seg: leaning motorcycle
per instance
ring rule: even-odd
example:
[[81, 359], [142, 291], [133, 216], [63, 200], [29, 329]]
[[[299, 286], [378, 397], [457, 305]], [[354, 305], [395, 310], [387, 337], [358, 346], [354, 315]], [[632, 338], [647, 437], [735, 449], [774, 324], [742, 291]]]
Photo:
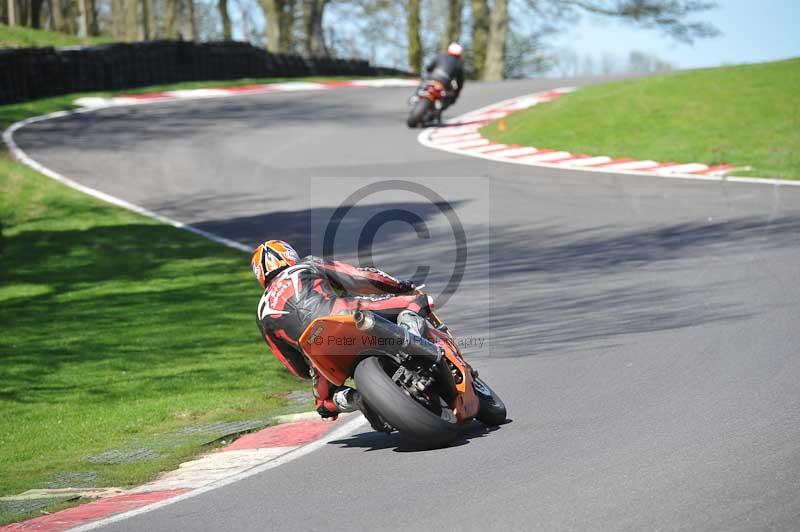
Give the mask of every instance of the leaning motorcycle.
[[419, 127], [438, 122], [446, 95], [445, 85], [441, 82], [436, 80], [424, 80], [409, 101], [410, 109], [407, 121], [408, 127], [413, 128]]
[[441, 447], [453, 441], [457, 435], [458, 427], [475, 419], [491, 427], [506, 421], [506, 407], [499, 397], [464, 359], [452, 334], [433, 312], [429, 315], [423, 339], [406, 328], [367, 310], [348, 315], [334, 315], [319, 317], [309, 324], [300, 339], [300, 344], [316, 371], [337, 386], [343, 385], [348, 378], [353, 378], [367, 409], [373, 415], [377, 414], [387, 430], [396, 430], [403, 436], [425, 447]]

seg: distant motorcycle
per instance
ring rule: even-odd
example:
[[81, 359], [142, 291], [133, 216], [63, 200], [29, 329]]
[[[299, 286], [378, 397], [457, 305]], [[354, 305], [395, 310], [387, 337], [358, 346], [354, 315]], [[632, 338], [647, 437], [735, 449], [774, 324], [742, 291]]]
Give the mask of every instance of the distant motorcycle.
[[443, 105], [443, 101], [447, 95], [446, 87], [441, 81], [435, 80], [423, 80], [422, 84], [418, 87], [415, 94], [409, 99], [410, 111], [407, 120], [408, 127], [413, 128], [441, 123], [441, 113]]

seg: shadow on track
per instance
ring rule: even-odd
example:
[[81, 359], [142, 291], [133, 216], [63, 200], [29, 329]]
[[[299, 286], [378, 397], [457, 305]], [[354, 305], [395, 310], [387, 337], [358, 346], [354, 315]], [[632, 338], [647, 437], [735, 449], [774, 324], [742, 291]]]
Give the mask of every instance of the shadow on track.
[[[336, 445], [343, 448], [360, 448], [366, 451], [374, 451], [391, 449], [395, 452], [434, 452], [459, 446], [467, 445], [471, 440], [488, 436], [504, 427], [501, 426], [488, 427], [477, 421], [473, 421], [460, 428], [458, 436], [455, 441], [448, 446], [441, 449], [430, 449], [419, 446], [405, 439], [396, 432], [389, 434], [378, 432], [364, 432], [352, 435], [344, 439], [330, 441], [328, 445]], [[512, 423], [510, 418], [504, 425]]]
[[[705, 220], [652, 226], [631, 231], [617, 225], [566, 231], [552, 225], [526, 228], [510, 225], [466, 226], [470, 261], [459, 293], [490, 293], [490, 301], [471, 300], [471, 305], [448, 306], [443, 316], [453, 329], [467, 335], [477, 330], [489, 331], [491, 350], [464, 353], [469, 358], [534, 356], [606, 342], [608, 347], [625, 335], [670, 330], [741, 320], [763, 310], [751, 301], [737, 300], [730, 283], [716, 276], [714, 270], [739, 261], [749, 261], [755, 251], [796, 247], [800, 241], [800, 215], [775, 218], [741, 217], [711, 222]], [[306, 230], [309, 218], [325, 219], [331, 212], [300, 210], [225, 220], [210, 220], [196, 225], [206, 230], [250, 243], [275, 233], [302, 243], [310, 241]], [[405, 251], [413, 249], [414, 264], [436, 265], [452, 242], [423, 244], [408, 238], [408, 228], [385, 233], [374, 249], [380, 266], [399, 276], [410, 276], [414, 270]], [[357, 242], [362, 223], [379, 211], [403, 207], [398, 202], [355, 207], [342, 226], [343, 242]], [[686, 266], [686, 260], [695, 260], [696, 275], [678, 279], [667, 273]], [[438, 207], [412, 207], [425, 218], [438, 216]], [[435, 267], [426, 283], [430, 288], [444, 284]], [[340, 256], [357, 256], [360, 250], [355, 246], [351, 249], [336, 249]], [[457, 212], [470, 204], [453, 205]]]

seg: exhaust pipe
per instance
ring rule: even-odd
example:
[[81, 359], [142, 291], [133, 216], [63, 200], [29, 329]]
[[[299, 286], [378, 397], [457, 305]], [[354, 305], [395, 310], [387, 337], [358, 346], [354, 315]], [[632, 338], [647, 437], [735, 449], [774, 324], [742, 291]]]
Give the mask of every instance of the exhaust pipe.
[[390, 321], [370, 311], [357, 311], [354, 315], [355, 324], [358, 329], [389, 341], [390, 345], [394, 346], [397, 350], [412, 356], [424, 358], [433, 363], [439, 380], [442, 386], [443, 396], [449, 402], [458, 395], [454, 379], [445, 360], [445, 356], [442, 349], [426, 339], [412, 333], [406, 328]]

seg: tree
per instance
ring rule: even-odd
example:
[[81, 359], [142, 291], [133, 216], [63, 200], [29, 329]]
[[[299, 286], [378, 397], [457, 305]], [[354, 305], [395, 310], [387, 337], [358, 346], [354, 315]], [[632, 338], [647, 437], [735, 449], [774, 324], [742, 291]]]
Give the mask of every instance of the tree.
[[482, 78], [486, 60], [486, 52], [488, 40], [490, 14], [487, 0], [471, 0], [471, 40], [472, 62], [472, 75], [478, 79]]
[[197, 25], [195, 11], [194, 0], [183, 0], [181, 7], [182, 7], [181, 14], [181, 31], [184, 38], [190, 41], [193, 41], [197, 39]]
[[690, 16], [695, 13], [709, 10], [716, 7], [716, 3], [702, 0], [551, 0], [559, 3], [567, 10], [580, 10], [599, 15], [617, 18], [647, 29], [657, 28], [670, 37], [682, 42], [691, 43], [697, 38], [710, 37], [718, 34], [718, 30], [709, 23], [685, 20]]
[[508, 10], [508, 0], [494, 0], [490, 17], [490, 27], [487, 47], [486, 52], [486, 62], [483, 71], [482, 79], [487, 80], [498, 80], [503, 79], [504, 74], [505, 58], [508, 30], [509, 23]]
[[86, 37], [89, 32], [89, 26], [88, 1], [86, 0], [78, 0], [78, 28], [77, 32], [80, 37]]
[[180, 4], [181, 0], [165, 0], [165, 12], [164, 33], [167, 38], [176, 39], [180, 37], [180, 29], [179, 25], [180, 19], [180, 13], [181, 9]]
[[[716, 4], [703, 0], [526, 0], [526, 7], [541, 16], [546, 15], [550, 18], [573, 19], [582, 12], [619, 19], [643, 28], [658, 29], [671, 38], [690, 44], [694, 39], [716, 35], [718, 30], [706, 23], [688, 20], [691, 15], [713, 8]], [[502, 66], [505, 62], [506, 43], [508, 36], [508, 0], [495, 0], [490, 10], [487, 0], [472, 0], [472, 30], [473, 74], [480, 79], [499, 79]], [[483, 36], [489, 19], [488, 40]]]
[[420, 31], [420, 0], [408, 0], [407, 5], [407, 21], [408, 43], [408, 60], [409, 68], [412, 72], [420, 74], [422, 66], [422, 45]]
[[17, 11], [16, 0], [7, 0], [7, 18], [9, 26], [15, 26], [18, 24], [17, 17]]
[[232, 30], [231, 21], [228, 9], [228, 0], [218, 0], [218, 9], [222, 25], [223, 37], [224, 41], [228, 41], [232, 40]]
[[30, 27], [39, 29], [41, 26], [43, 0], [31, 0], [30, 5]]
[[442, 39], [441, 50], [444, 52], [449, 44], [453, 42], [459, 42], [461, 39], [461, 33], [463, 6], [462, 0], [447, 0], [447, 12], [444, 38]]
[[288, 52], [292, 51], [294, 43], [293, 32], [295, 17], [295, 4], [294, 0], [261, 0], [262, 7], [266, 21], [267, 39], [267, 47], [270, 52]]
[[304, 46], [304, 50], [307, 55], [312, 56], [328, 55], [324, 37], [323, 22], [324, 9], [329, 0], [303, 0], [303, 10], [302, 15]]
[[65, 31], [64, 14], [64, 8], [62, 0], [51, 0], [51, 23], [53, 31], [63, 32]]

